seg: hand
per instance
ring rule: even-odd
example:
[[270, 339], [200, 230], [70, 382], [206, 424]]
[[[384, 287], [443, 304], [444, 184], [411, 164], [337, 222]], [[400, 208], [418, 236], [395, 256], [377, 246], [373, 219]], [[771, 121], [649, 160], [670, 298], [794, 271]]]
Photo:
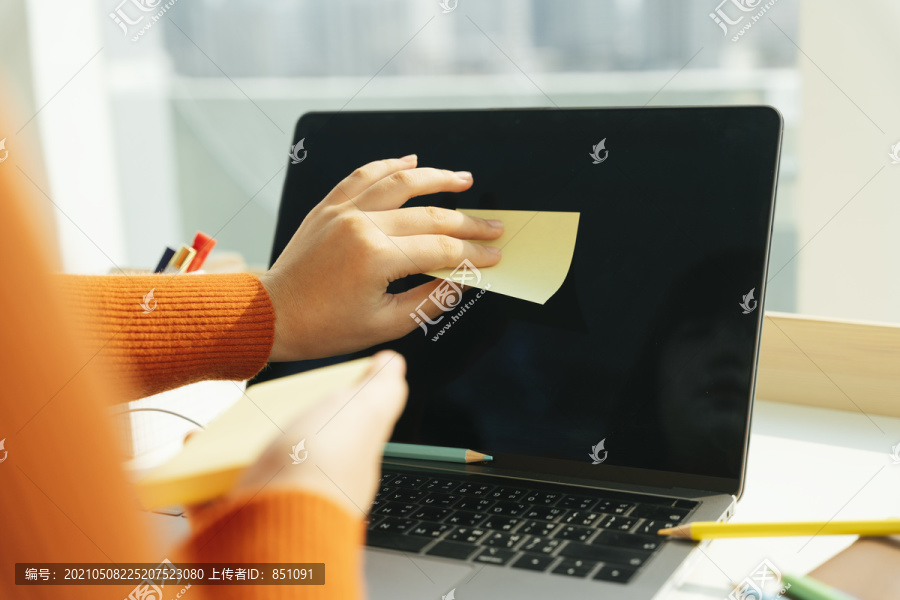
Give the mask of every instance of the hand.
[[[361, 516], [368, 512], [378, 487], [383, 446], [388, 439], [405, 403], [408, 390], [405, 378], [405, 360], [398, 354], [387, 350], [374, 355], [373, 365], [361, 380], [311, 409], [285, 429], [285, 433], [267, 449], [256, 463], [247, 469], [233, 493], [255, 493], [264, 487], [268, 490], [288, 488], [313, 492], [330, 499], [353, 514]], [[304, 439], [307, 460], [295, 465], [290, 456], [291, 448]]]
[[[502, 223], [467, 216], [456, 211], [433, 207], [400, 207], [413, 197], [440, 192], [462, 192], [472, 187], [471, 173], [417, 167], [414, 156], [377, 161], [361, 167], [341, 182], [308, 214], [272, 268], [259, 279], [270, 295], [275, 311], [275, 339], [269, 361], [298, 360], [344, 354], [401, 337], [418, 327], [410, 315], [443, 280], [436, 280], [399, 294], [387, 293], [388, 283], [406, 276], [445, 267], [455, 268], [466, 258], [476, 267], [494, 266], [500, 259], [500, 250], [464, 240], [494, 240], [502, 234]], [[429, 302], [422, 307], [431, 318], [440, 314], [440, 308]]]

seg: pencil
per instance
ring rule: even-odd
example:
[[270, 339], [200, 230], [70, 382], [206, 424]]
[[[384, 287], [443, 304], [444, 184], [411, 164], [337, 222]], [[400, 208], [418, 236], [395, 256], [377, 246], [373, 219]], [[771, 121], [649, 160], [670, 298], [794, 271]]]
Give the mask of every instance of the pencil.
[[765, 537], [774, 537], [832, 535], [882, 536], [900, 534], [900, 519], [891, 519], [860, 521], [798, 522], [770, 523], [738, 523], [696, 522], [658, 530], [659, 535], [696, 540], [722, 538]]
[[800, 576], [796, 575], [784, 574], [782, 578], [783, 583], [787, 584], [788, 592], [789, 597], [799, 600], [854, 600], [856, 598], [823, 583], [809, 577]]
[[469, 463], [494, 460], [492, 456], [470, 450], [459, 448], [397, 443], [386, 443], [384, 449], [384, 457], [424, 460], [431, 460], [448, 462]]

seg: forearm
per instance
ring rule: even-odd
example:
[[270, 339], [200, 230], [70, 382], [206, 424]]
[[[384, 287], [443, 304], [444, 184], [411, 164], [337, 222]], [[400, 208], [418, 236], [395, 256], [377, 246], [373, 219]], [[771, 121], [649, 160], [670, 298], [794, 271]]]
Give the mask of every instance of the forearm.
[[256, 277], [248, 274], [192, 275], [94, 276], [60, 275], [55, 277], [69, 319], [88, 350], [87, 355], [92, 366], [106, 371], [108, 377], [120, 384], [124, 400], [150, 395], [193, 382], [210, 379], [242, 380], [252, 377], [265, 365], [272, 347], [274, 332], [274, 314], [272, 304], [265, 289]]

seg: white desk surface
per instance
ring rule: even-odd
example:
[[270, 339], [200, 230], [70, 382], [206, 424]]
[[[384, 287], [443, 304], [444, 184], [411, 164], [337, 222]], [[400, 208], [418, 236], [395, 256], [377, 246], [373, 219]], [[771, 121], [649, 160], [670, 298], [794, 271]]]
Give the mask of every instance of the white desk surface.
[[[900, 443], [900, 419], [876, 416], [869, 418], [858, 411], [839, 411], [770, 402], [757, 401], [754, 410], [745, 491], [736, 508], [732, 522], [875, 519], [900, 516], [900, 464], [894, 464], [890, 455], [892, 446]], [[780, 571], [805, 574], [855, 541], [853, 536], [819, 536], [811, 537], [731, 539], [715, 540], [696, 554], [693, 566], [687, 571], [682, 584], [666, 596], [666, 600], [709, 599], [724, 600], [735, 583], [748, 576], [763, 559], [769, 559]]]
[[[738, 503], [732, 522], [873, 519], [900, 516], [900, 464], [894, 464], [890, 456], [892, 446], [900, 443], [900, 419], [875, 416], [870, 419], [857, 411], [839, 411], [770, 402], [757, 401], [754, 408], [747, 478], [743, 497]], [[768, 559], [783, 572], [806, 573], [849, 545], [856, 538], [849, 536], [819, 536], [817, 537], [727, 539], [714, 541], [694, 554], [693, 564], [684, 572], [682, 583], [665, 596], [665, 600], [725, 600], [735, 582], [748, 576], [763, 559]], [[173, 544], [188, 531], [184, 519], [153, 519], [159, 534]]]

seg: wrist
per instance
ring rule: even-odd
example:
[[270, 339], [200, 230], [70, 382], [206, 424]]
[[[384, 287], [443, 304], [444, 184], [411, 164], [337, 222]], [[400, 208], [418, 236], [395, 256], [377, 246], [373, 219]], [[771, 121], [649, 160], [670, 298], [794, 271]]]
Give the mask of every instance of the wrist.
[[291, 360], [291, 358], [285, 344], [286, 336], [285, 332], [287, 316], [285, 309], [283, 307], [283, 295], [281, 292], [277, 277], [269, 271], [259, 276], [259, 280], [263, 287], [266, 291], [273, 309], [274, 317], [274, 322], [273, 343], [269, 355], [268, 362], [279, 362]]

